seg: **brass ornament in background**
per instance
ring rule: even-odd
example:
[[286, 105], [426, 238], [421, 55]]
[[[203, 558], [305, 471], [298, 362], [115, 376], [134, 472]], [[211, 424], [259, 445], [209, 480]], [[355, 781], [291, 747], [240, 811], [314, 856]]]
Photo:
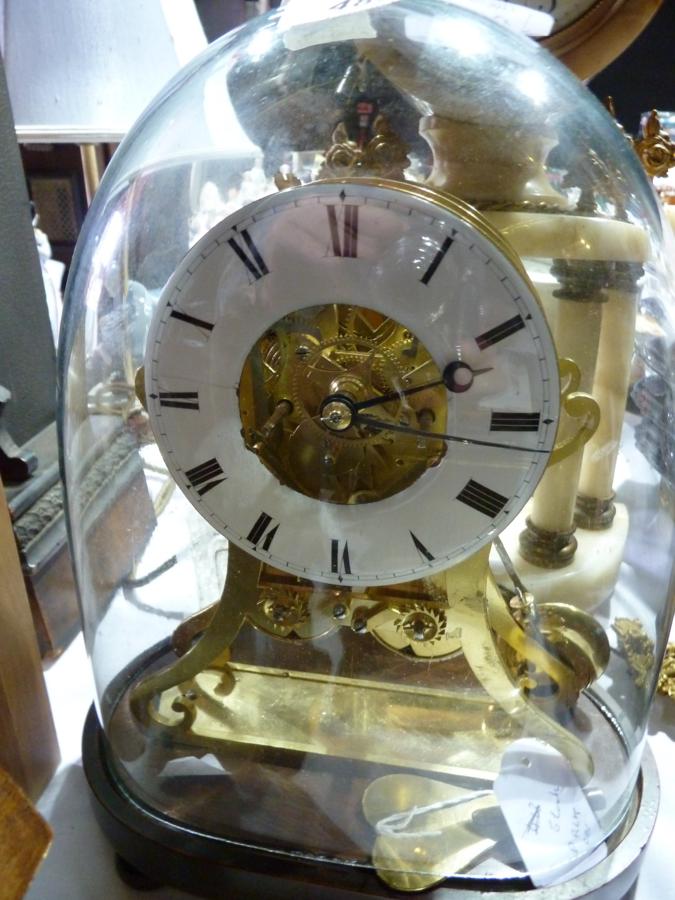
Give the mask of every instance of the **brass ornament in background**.
[[641, 136], [633, 140], [635, 150], [645, 170], [650, 177], [665, 177], [675, 164], [675, 145], [667, 132], [662, 127], [657, 111], [652, 109], [643, 127]]
[[325, 151], [325, 160], [319, 174], [320, 179], [336, 177], [341, 178], [348, 177], [373, 176], [401, 181], [405, 180], [404, 175], [405, 170], [410, 164], [407, 146], [391, 127], [386, 116], [379, 114], [375, 119], [373, 125], [373, 136], [361, 147], [355, 140], [351, 139], [344, 122], [340, 122], [334, 130], [332, 136], [332, 145]]
[[675, 700], [675, 643], [669, 643], [666, 652], [658, 681], [658, 692]]
[[614, 619], [612, 626], [618, 637], [618, 652], [625, 660], [638, 688], [644, 688], [647, 684], [655, 666], [654, 643], [648, 636], [640, 620], [624, 617]]

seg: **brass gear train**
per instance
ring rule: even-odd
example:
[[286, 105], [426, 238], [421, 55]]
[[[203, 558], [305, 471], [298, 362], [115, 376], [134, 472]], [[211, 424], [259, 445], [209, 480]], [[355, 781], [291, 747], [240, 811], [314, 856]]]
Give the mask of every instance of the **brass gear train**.
[[[439, 371], [426, 350], [404, 326], [375, 311], [360, 307], [334, 304], [308, 308], [285, 316], [264, 334], [250, 353], [241, 378], [240, 404], [246, 444], [281, 482], [309, 496], [336, 503], [359, 503], [377, 501], [405, 489], [442, 458], [446, 446], [440, 441], [424, 441], [353, 423], [341, 431], [330, 430], [322, 419], [323, 404], [331, 397], [343, 397], [354, 403], [399, 391], [413, 383], [410, 373], [424, 368], [424, 381], [439, 380]], [[424, 411], [439, 430], [445, 428], [447, 400], [444, 387], [435, 387], [409, 398], [398, 396], [373, 408], [377, 418], [429, 428], [428, 420], [422, 423], [418, 416]], [[277, 422], [270, 428], [270, 416], [283, 406]]]
[[[405, 373], [393, 350], [365, 337], [346, 334], [321, 341], [306, 359], [293, 365], [292, 390], [293, 413], [301, 418], [308, 419], [326, 436], [326, 430], [319, 421], [321, 403], [328, 394], [342, 393], [357, 401], [389, 392], [394, 384], [405, 385]], [[381, 432], [362, 428], [351, 428], [341, 433], [328, 434], [340, 441], [367, 443], [380, 443], [383, 437]], [[319, 368], [320, 361], [342, 367], [343, 371]], [[401, 398], [388, 404], [389, 409], [396, 402], [396, 413], [401, 414], [403, 404]], [[308, 403], [309, 389], [314, 394], [314, 402]]]

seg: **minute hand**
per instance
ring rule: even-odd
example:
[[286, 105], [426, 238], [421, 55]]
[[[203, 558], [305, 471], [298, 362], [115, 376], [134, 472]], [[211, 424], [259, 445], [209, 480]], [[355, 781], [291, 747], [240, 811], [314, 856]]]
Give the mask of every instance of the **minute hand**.
[[366, 425], [376, 429], [394, 431], [415, 436], [465, 444], [484, 446], [541, 454], [550, 454], [551, 451], [539, 448], [532, 448], [509, 444], [464, 437], [419, 429], [399, 424], [394, 424], [356, 412], [352, 420], [356, 424]]

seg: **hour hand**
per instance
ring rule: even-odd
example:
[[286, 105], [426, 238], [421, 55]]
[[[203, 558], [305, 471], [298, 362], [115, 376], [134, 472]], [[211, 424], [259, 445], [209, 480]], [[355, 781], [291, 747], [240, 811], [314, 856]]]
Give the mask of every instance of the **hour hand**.
[[437, 386], [444, 385], [448, 391], [455, 393], [462, 393], [466, 391], [472, 386], [475, 376], [492, 371], [492, 367], [473, 369], [468, 363], [457, 360], [451, 362], [445, 367], [441, 378], [408, 388], [404, 388], [354, 403], [354, 408], [356, 412], [375, 406], [398, 400], [402, 397], [407, 397]]

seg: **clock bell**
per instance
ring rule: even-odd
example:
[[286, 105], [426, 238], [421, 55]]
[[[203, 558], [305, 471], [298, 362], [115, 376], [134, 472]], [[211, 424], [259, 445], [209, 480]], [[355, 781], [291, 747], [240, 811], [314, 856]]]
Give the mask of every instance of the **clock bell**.
[[[84, 761], [100, 822], [127, 867], [202, 896], [386, 897], [424, 890], [440, 896], [621, 897], [633, 884], [659, 793], [645, 742], [647, 719], [670, 624], [673, 527], [673, 288], [661, 211], [633, 149], [607, 113], [566, 69], [535, 43], [474, 13], [437, 0], [344, 2], [303, 20], [286, 8], [257, 19], [213, 45], [156, 99], [116, 152], [90, 212], [69, 283], [62, 367], [61, 437], [71, 543], [98, 700], [85, 728]], [[122, 514], [101, 518], [88, 499], [101, 481]], [[658, 417], [640, 401], [646, 393], [664, 400]], [[134, 561], [121, 581], [114, 557]]]

